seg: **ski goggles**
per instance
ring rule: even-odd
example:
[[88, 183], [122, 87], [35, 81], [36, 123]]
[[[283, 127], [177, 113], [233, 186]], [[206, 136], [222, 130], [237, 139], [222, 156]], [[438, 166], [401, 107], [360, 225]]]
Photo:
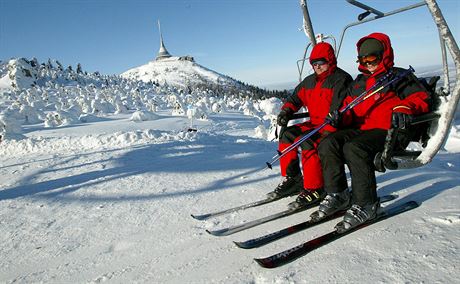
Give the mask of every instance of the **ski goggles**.
[[378, 55], [371, 54], [371, 55], [362, 56], [358, 56], [358, 58], [357, 63], [358, 61], [361, 65], [365, 65], [367, 64], [372, 65], [376, 65], [381, 59], [382, 58]]
[[325, 60], [327, 59], [321, 58], [319, 59], [315, 59], [310, 62], [310, 63], [313, 67], [315, 66], [319, 66], [329, 63]]

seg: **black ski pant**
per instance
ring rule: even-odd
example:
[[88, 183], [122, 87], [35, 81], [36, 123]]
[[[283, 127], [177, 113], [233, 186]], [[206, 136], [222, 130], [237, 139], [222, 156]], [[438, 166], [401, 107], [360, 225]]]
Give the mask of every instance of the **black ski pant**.
[[344, 129], [331, 134], [327, 137], [319, 144], [318, 149], [323, 171], [324, 183], [324, 188], [327, 193], [336, 193], [344, 191], [348, 186], [345, 171], [345, 163], [348, 167], [351, 175], [353, 204], [361, 206], [377, 202], [376, 181], [374, 163], [374, 158], [377, 153], [383, 151], [384, 148], [387, 131], [382, 129], [363, 130], [353, 129]]

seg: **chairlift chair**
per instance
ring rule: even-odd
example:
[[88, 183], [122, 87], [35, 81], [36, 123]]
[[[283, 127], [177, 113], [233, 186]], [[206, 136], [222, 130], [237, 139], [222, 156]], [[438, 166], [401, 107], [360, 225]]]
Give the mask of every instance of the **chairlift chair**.
[[[418, 116], [412, 121], [412, 125], [416, 132], [412, 140], [421, 143], [423, 151], [410, 151], [406, 149], [396, 149], [394, 142], [397, 138], [398, 131], [394, 129], [389, 130], [383, 152], [377, 154], [374, 160], [375, 170], [383, 172], [387, 169], [393, 170], [398, 169], [420, 167], [430, 162], [445, 142], [447, 138], [460, 96], [460, 86], [458, 80], [460, 73], [460, 50], [435, 0], [426, 0], [385, 13], [356, 0], [347, 0], [345, 1], [365, 11], [358, 15], [358, 21], [346, 25], [343, 29], [337, 49], [335, 39], [332, 35], [315, 37], [313, 27], [309, 14], [306, 0], [300, 0], [300, 5], [303, 13], [304, 31], [310, 41], [305, 50], [304, 56], [297, 63], [301, 82], [308, 49], [319, 41], [330, 39], [333, 40], [337, 58], [345, 35], [348, 28], [421, 7], [427, 7], [433, 18], [439, 33], [443, 67], [443, 79], [444, 83], [441, 88], [437, 88], [440, 76], [429, 78], [419, 78], [431, 96], [431, 109], [429, 113]], [[449, 67], [447, 63], [447, 46], [454, 61], [457, 77], [455, 84], [451, 92], [449, 81]], [[308, 113], [296, 114], [294, 118], [308, 117]]]

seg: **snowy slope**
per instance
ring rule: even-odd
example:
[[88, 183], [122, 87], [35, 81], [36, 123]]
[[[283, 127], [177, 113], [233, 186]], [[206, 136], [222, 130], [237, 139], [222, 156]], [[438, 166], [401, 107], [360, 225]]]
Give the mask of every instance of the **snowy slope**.
[[153, 60], [146, 64], [129, 70], [121, 74], [122, 77], [129, 79], [140, 80], [146, 82], [156, 82], [162, 85], [166, 84], [181, 88], [185, 88], [188, 86], [208, 86], [208, 88], [212, 86], [230, 86], [242, 88], [242, 85], [235, 80], [229, 77], [206, 68], [193, 61], [187, 60], [180, 60], [179, 57], [171, 57], [158, 60]]
[[438, 154], [432, 163], [420, 169], [388, 172], [378, 175], [379, 194], [399, 194], [393, 205], [412, 199], [422, 203], [420, 208], [359, 231], [279, 269], [271, 270], [260, 268], [251, 258], [266, 256], [299, 244], [331, 229], [333, 221], [254, 250], [243, 250], [235, 247], [232, 242], [246, 240], [305, 220], [311, 211], [301, 213], [230, 236], [218, 238], [205, 233], [205, 229], [215, 229], [250, 220], [284, 209], [288, 200], [200, 222], [192, 219], [189, 214], [209, 212], [259, 199], [279, 182], [278, 169], [258, 171], [275, 152], [276, 143], [253, 138], [254, 129], [261, 122], [256, 118], [244, 115], [239, 111], [228, 111], [213, 115], [206, 121], [197, 121], [197, 133], [181, 132], [190, 123], [186, 117], [171, 116], [166, 112], [159, 112], [161, 119], [134, 123], [130, 114], [119, 114], [98, 122], [46, 129], [38, 125], [26, 129], [27, 139], [3, 141], [0, 151], [0, 283], [102, 283], [371, 283], [456, 283], [459, 277], [460, 205], [460, 136], [457, 125], [453, 130], [444, 151]]
[[[36, 85], [25, 89], [0, 91], [0, 155], [0, 283], [102, 283], [325, 283], [414, 283], [456, 283], [459, 277], [460, 179], [460, 120], [455, 121], [446, 145], [430, 164], [418, 169], [388, 172], [378, 175], [379, 194], [398, 194], [399, 198], [387, 206], [413, 199], [421, 203], [420, 208], [359, 231], [279, 269], [269, 270], [260, 268], [252, 259], [282, 251], [330, 230], [335, 223], [331, 222], [286, 238], [261, 248], [247, 251], [235, 247], [231, 241], [242, 241], [306, 220], [311, 211], [304, 212], [226, 237], [217, 238], [207, 234], [205, 229], [217, 229], [255, 219], [286, 208], [291, 199], [200, 222], [191, 218], [190, 214], [205, 213], [257, 200], [274, 188], [279, 181], [279, 168], [261, 170], [275, 153], [276, 146], [266, 131], [279, 109], [280, 101], [274, 98], [262, 102], [228, 94], [220, 96], [209, 91], [186, 94], [174, 88], [96, 74], [85, 74], [57, 68], [55, 61], [36, 68]], [[199, 132], [185, 132], [192, 122]], [[15, 80], [23, 85], [27, 81]]]

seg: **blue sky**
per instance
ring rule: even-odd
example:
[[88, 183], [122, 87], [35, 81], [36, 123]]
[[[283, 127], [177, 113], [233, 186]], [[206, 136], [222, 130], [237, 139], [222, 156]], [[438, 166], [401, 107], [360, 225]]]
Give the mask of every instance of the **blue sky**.
[[[308, 40], [302, 30], [302, 14], [298, 0], [97, 0], [0, 0], [0, 60], [7, 60], [13, 57], [37, 58], [41, 63], [50, 58], [58, 60], [66, 66], [81, 63], [85, 71], [99, 71], [105, 74], [118, 74], [136, 66], [142, 65], [155, 58], [159, 45], [159, 37], [156, 21], [160, 18], [166, 47], [172, 55], [191, 55], [201, 65], [243, 81], [262, 86], [298, 80], [296, 61], [302, 57]], [[393, 16], [352, 28], [346, 33], [339, 59], [339, 66], [356, 75], [355, 43], [361, 37], [375, 31], [387, 33], [392, 40], [396, 56], [396, 64], [405, 67], [411, 63], [415, 68], [439, 63], [439, 39], [431, 16], [426, 8], [422, 7], [403, 14]], [[355, 21], [362, 10], [350, 5], [344, 0], [309, 0], [308, 5], [316, 33], [333, 34], [338, 40], [345, 25]], [[456, 39], [460, 38], [460, 0], [437, 0]], [[403, 6], [420, 2], [416, 0], [361, 0], [366, 4], [385, 13]]]

